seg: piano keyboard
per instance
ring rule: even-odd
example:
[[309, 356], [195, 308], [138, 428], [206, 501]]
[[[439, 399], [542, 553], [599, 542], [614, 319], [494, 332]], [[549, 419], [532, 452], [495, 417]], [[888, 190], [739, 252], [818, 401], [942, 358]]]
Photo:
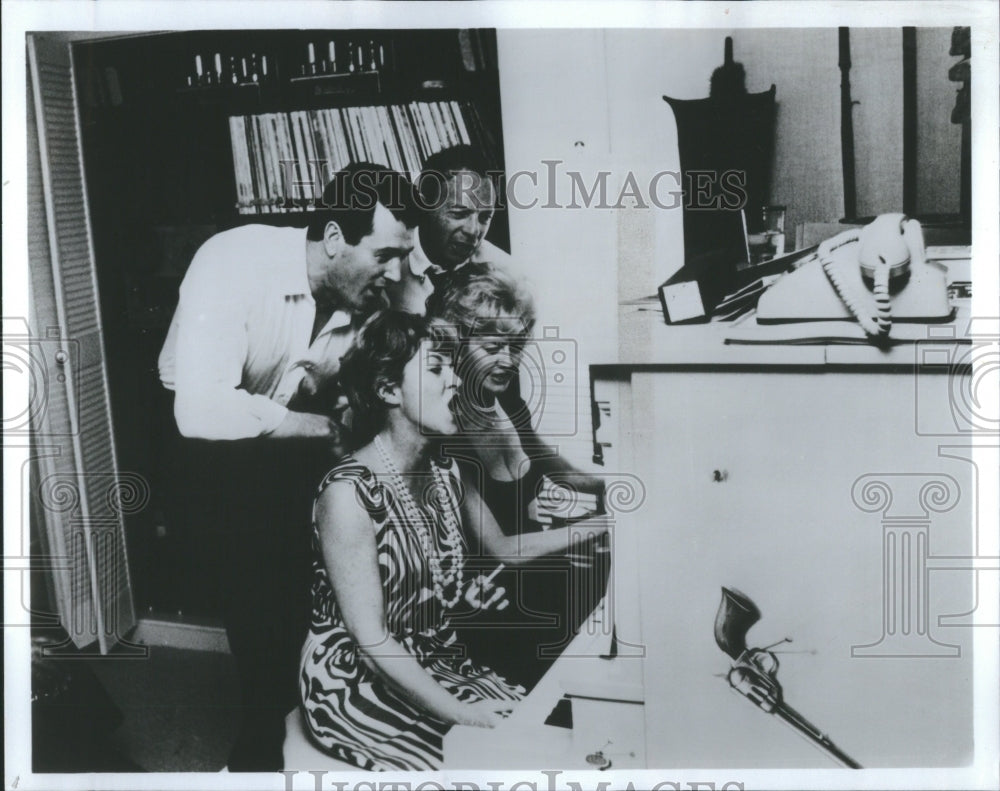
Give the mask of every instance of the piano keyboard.
[[[612, 630], [603, 600], [583, 625], [572, 642], [535, 687], [494, 730], [455, 725], [444, 739], [444, 768], [507, 769], [550, 768], [581, 769], [594, 768], [586, 759], [603, 745], [584, 748], [576, 744], [583, 723], [574, 723], [575, 731], [560, 725], [546, 724], [546, 720], [559, 719], [560, 714], [557, 710], [567, 691], [606, 686], [620, 660], [610, 658]], [[634, 737], [629, 745], [629, 751], [636, 766], [641, 765], [644, 748], [641, 738]]]

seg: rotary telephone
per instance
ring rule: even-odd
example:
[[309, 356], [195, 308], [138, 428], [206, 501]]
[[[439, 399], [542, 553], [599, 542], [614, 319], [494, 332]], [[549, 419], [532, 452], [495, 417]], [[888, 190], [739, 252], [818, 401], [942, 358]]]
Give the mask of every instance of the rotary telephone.
[[882, 346], [891, 343], [892, 322], [939, 322], [951, 319], [954, 312], [947, 295], [946, 272], [940, 265], [927, 261], [920, 223], [901, 214], [884, 214], [865, 227], [847, 230], [821, 243], [815, 253], [796, 270], [775, 283], [759, 300], [757, 320], [762, 324], [801, 321], [831, 321], [847, 319], [858, 323], [871, 343]]

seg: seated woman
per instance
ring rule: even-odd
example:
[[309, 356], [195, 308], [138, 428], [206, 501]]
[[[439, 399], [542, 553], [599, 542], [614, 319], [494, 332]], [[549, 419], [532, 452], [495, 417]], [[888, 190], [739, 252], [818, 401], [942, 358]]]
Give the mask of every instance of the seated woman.
[[[590, 515], [603, 513], [603, 481], [575, 469], [535, 435], [529, 409], [519, 393], [519, 366], [535, 320], [530, 298], [513, 278], [490, 265], [469, 264], [445, 275], [428, 301], [427, 312], [455, 329], [461, 339], [457, 365], [462, 381], [455, 407], [463, 442], [449, 441], [448, 446], [467, 446], [462, 474], [473, 482], [505, 535], [520, 539]], [[605, 593], [610, 565], [606, 541], [595, 539], [560, 555], [544, 557], [524, 568], [507, 570], [497, 580], [517, 606], [457, 623], [459, 636], [472, 654], [530, 688], [540, 679]], [[471, 540], [474, 552], [480, 548], [474, 536]]]
[[[494, 523], [475, 491], [461, 491], [455, 466], [433, 457], [437, 440], [457, 431], [450, 404], [457, 385], [445, 333], [419, 316], [385, 311], [368, 319], [342, 362], [338, 376], [350, 402], [356, 451], [341, 461], [322, 481], [314, 508], [313, 602], [310, 631], [303, 649], [299, 682], [304, 719], [312, 739], [335, 758], [368, 770], [431, 770], [442, 765], [442, 738], [453, 723], [491, 727], [525, 692], [488, 668], [459, 657], [449, 618], [483, 588], [465, 572], [466, 545], [461, 522], [468, 519], [496, 554], [514, 556], [515, 548]], [[553, 551], [577, 539], [567, 529], [526, 545], [525, 558]]]

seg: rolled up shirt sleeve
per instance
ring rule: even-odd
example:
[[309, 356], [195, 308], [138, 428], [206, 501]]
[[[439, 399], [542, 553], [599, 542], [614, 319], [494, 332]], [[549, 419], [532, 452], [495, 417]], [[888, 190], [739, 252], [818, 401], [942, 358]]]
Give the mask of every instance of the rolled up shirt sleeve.
[[185, 437], [215, 440], [231, 440], [255, 437], [270, 434], [283, 421], [288, 412], [287, 408], [264, 396], [237, 389], [226, 392], [213, 392], [206, 390], [189, 392], [179, 389], [175, 401], [174, 412], [179, 431]]
[[176, 329], [177, 333], [174, 364], [175, 416], [179, 431], [183, 436], [215, 440], [229, 440], [261, 436], [273, 431], [287, 415], [287, 408], [262, 394], [253, 394], [242, 388], [244, 366], [248, 353], [248, 300], [241, 288], [242, 273], [235, 266], [212, 261], [212, 247], [210, 241], [196, 254], [181, 286]]

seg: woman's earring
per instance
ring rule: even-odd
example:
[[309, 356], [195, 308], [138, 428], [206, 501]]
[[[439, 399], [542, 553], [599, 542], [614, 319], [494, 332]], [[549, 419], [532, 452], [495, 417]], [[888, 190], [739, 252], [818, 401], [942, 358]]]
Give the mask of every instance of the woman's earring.
[[376, 386], [376, 393], [383, 402], [390, 405], [397, 405], [401, 402], [400, 393], [400, 389], [399, 385], [395, 383], [381, 382]]

